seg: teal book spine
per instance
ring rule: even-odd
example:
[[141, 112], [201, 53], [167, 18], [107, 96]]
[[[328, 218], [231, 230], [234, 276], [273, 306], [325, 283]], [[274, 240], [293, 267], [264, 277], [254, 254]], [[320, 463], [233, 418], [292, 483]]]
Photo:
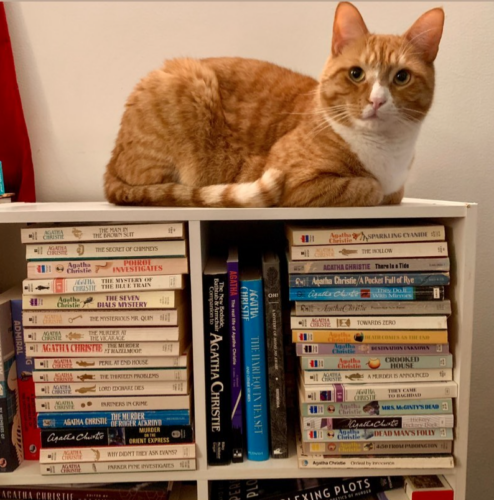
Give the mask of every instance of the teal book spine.
[[269, 445], [267, 383], [265, 336], [263, 298], [263, 289], [260, 271], [252, 270], [241, 271], [240, 278], [240, 295], [241, 319], [243, 343], [244, 380], [247, 450], [247, 459], [255, 461], [263, 461], [269, 459]]

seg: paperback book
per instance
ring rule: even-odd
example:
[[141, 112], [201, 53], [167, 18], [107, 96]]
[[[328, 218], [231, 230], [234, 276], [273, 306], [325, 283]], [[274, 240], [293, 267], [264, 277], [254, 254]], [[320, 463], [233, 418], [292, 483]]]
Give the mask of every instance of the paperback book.
[[375, 356], [392, 355], [436, 356], [449, 354], [449, 344], [370, 344], [318, 343], [314, 344], [306, 343], [297, 343], [295, 347], [297, 356], [313, 356], [318, 355], [322, 356], [331, 355], [371, 355]]
[[185, 369], [155, 369], [123, 370], [120, 369], [116, 370], [89, 370], [55, 371], [51, 370], [45, 371], [33, 371], [33, 380], [37, 383], [45, 382], [58, 383], [78, 383], [103, 382], [121, 382], [125, 381], [134, 382], [141, 381], [145, 382], [178, 381], [187, 381], [189, 377], [189, 372]]
[[448, 342], [448, 334], [447, 330], [403, 330], [389, 331], [385, 330], [381, 331], [377, 330], [292, 330], [292, 341], [298, 343], [326, 343], [351, 344], [355, 343], [360, 344], [445, 344]]

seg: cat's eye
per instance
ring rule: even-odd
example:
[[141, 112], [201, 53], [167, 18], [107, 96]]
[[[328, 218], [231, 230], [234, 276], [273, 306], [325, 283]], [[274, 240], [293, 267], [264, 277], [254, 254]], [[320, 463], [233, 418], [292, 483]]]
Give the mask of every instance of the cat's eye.
[[359, 67], [352, 67], [349, 71], [349, 75], [352, 80], [358, 83], [363, 81], [365, 78], [365, 73], [363, 69]]
[[399, 86], [403, 86], [409, 83], [411, 78], [411, 75], [409, 71], [405, 70], [401, 70], [395, 75], [394, 79], [394, 83]]

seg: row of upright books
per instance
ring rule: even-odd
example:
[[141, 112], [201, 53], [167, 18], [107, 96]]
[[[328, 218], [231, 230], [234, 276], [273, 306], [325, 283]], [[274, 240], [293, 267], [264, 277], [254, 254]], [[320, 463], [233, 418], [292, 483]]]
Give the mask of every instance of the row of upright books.
[[186, 227], [183, 222], [166, 224], [88, 225], [77, 227], [52, 226], [48, 227], [31, 226], [21, 230], [22, 243], [26, 243], [27, 278], [22, 285], [22, 294], [12, 291], [3, 301], [10, 304], [15, 338], [19, 396], [25, 458], [40, 460], [41, 475], [64, 474], [182, 470], [194, 470], [196, 456], [192, 418], [191, 333]]
[[298, 359], [298, 386], [300, 425], [298, 452], [300, 468], [346, 467], [350, 463], [361, 465], [372, 457], [375, 464], [384, 461], [395, 467], [453, 467], [452, 452], [454, 419], [452, 398], [457, 396], [457, 387], [452, 375], [453, 361], [448, 342], [447, 318], [452, 312], [445, 288], [450, 284], [450, 266], [444, 226], [432, 224], [350, 228], [288, 226], [289, 258], [289, 295], [293, 305], [291, 319], [292, 337]]

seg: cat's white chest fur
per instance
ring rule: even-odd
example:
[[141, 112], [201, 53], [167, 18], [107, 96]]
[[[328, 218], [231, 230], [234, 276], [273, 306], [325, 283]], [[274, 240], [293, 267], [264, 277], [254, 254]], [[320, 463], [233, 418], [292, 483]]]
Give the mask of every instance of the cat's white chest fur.
[[416, 142], [420, 128], [419, 124], [396, 129], [389, 133], [380, 132], [355, 130], [328, 118], [328, 120], [332, 128], [349, 146], [351, 150], [358, 158], [362, 164], [380, 183], [386, 196], [399, 190], [405, 183], [414, 154]]

